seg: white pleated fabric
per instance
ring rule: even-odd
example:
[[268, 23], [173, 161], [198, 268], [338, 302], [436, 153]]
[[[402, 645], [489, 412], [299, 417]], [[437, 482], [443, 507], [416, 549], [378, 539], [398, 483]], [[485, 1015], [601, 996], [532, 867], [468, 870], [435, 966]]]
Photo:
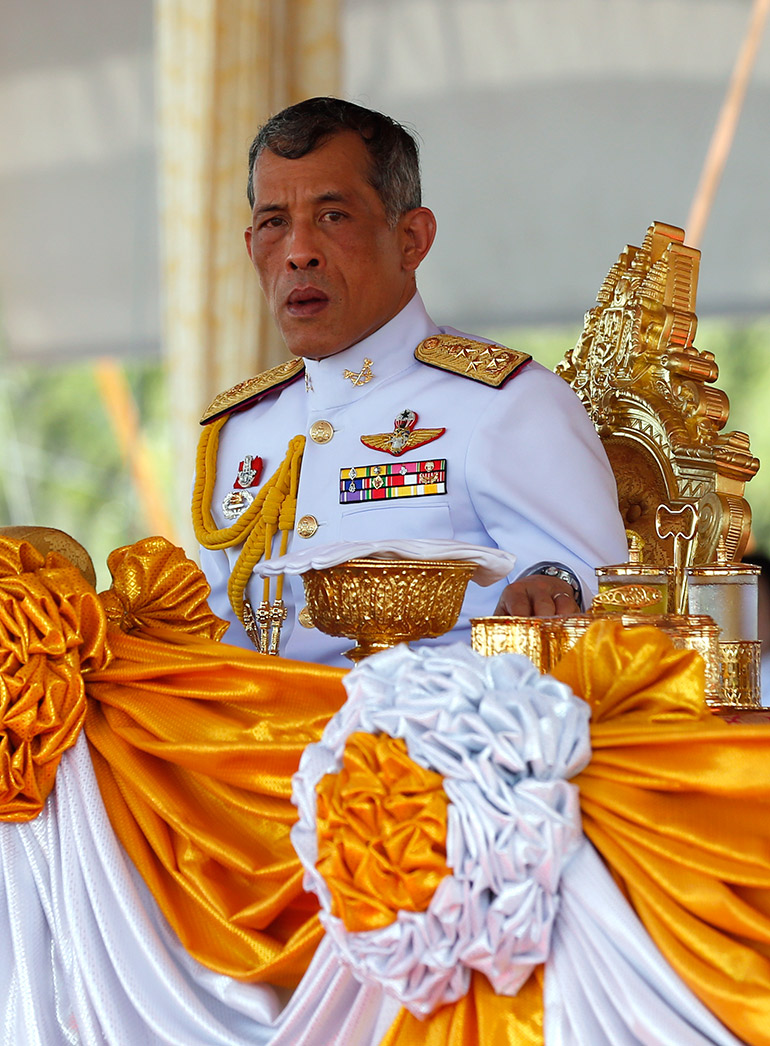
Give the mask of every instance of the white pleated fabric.
[[277, 993], [269, 987], [241, 984], [206, 969], [187, 955], [116, 839], [103, 806], [84, 735], [63, 757], [58, 770], [56, 785], [41, 814], [33, 822], [0, 825], [0, 935], [7, 943], [0, 965], [0, 1007], [3, 1041], [8, 1046], [55, 1046], [66, 1043], [138, 1046], [158, 1043], [191, 1046], [236, 1046], [268, 1043], [279, 1008]]
[[377, 1046], [400, 1008], [379, 989], [363, 988], [328, 946], [322, 945], [290, 1005], [281, 1011], [286, 993], [264, 985], [245, 984], [208, 970], [187, 954], [115, 836], [103, 806], [84, 735], [62, 756], [54, 790], [38, 818], [31, 822], [0, 825], [0, 1039], [7, 1046], [268, 1046]]
[[562, 874], [559, 913], [554, 924], [550, 955], [545, 967], [544, 1013], [544, 1039], [546, 1046], [734, 1046], [744, 1046], [705, 1007], [664, 960], [589, 841], [585, 840]]
[[[536, 962], [545, 961], [545, 1046], [740, 1046], [739, 1041], [704, 1007], [661, 956], [589, 841], [582, 835], [575, 787], [567, 783], [589, 760], [588, 706], [554, 678], [540, 675], [527, 659], [514, 654], [485, 659], [460, 643], [443, 648], [402, 646], [365, 660], [344, 679], [348, 700], [327, 726], [320, 742], [306, 748], [292, 786], [300, 814], [291, 838], [305, 868], [305, 887], [318, 893], [328, 942], [364, 983], [381, 986], [419, 1016], [467, 992], [470, 968], [483, 971], [499, 994], [515, 994]], [[404, 738], [412, 760], [443, 775], [449, 805], [447, 861], [454, 874], [442, 880], [425, 912], [400, 912], [397, 921], [377, 930], [350, 933], [331, 911], [331, 894], [317, 867], [315, 785], [324, 774], [339, 771], [347, 737], [360, 730]]]

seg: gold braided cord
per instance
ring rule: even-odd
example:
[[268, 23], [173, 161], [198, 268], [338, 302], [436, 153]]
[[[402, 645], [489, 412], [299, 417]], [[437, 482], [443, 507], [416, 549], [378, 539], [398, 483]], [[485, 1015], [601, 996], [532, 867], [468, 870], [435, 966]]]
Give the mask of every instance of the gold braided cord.
[[[278, 530], [282, 530], [281, 555], [287, 550], [289, 534], [294, 527], [301, 460], [305, 445], [305, 436], [299, 435], [290, 440], [285, 458], [277, 470], [263, 486], [249, 508], [230, 526], [217, 529], [210, 511], [216, 477], [216, 463], [220, 431], [227, 419], [226, 415], [204, 429], [199, 444], [192, 507], [193, 523], [197, 540], [208, 549], [221, 550], [242, 543], [243, 547], [233, 568], [228, 584], [228, 597], [238, 619], [243, 623], [243, 596], [254, 567], [263, 557], [270, 558], [273, 539]], [[281, 598], [284, 578], [280, 577], [277, 583], [277, 599]], [[269, 600], [269, 579], [265, 580], [265, 599]]]
[[196, 466], [196, 477], [192, 500], [192, 519], [196, 538], [202, 546], [213, 550], [224, 549], [242, 543], [260, 512], [268, 484], [264, 485], [259, 494], [245, 512], [231, 525], [218, 529], [211, 514], [211, 507], [216, 479], [216, 466], [220, 432], [229, 417], [225, 415], [203, 429], [198, 447]]

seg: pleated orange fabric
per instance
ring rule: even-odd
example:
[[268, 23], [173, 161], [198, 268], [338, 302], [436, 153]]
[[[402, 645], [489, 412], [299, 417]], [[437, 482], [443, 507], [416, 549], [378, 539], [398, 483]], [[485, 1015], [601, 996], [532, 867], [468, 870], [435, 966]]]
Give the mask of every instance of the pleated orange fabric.
[[394, 923], [399, 910], [425, 912], [440, 881], [451, 872], [446, 863], [447, 799], [441, 775], [418, 765], [409, 756], [403, 739], [365, 733], [353, 733], [346, 743], [341, 771], [323, 776], [317, 787], [318, 868], [327, 883], [332, 897], [332, 913], [340, 918], [349, 932], [362, 932]]
[[470, 989], [467, 995], [455, 1003], [442, 1007], [422, 1021], [405, 1010], [401, 1010], [382, 1041], [381, 1046], [464, 1046], [544, 1046], [543, 1017], [543, 966], [536, 968], [515, 997], [497, 996], [485, 976], [473, 971]]
[[660, 631], [646, 627], [624, 629], [614, 621], [597, 622], [552, 673], [592, 705], [592, 760], [574, 781], [580, 789], [584, 831], [598, 849], [664, 956], [700, 999], [742, 1040], [755, 1046], [770, 1045], [770, 730], [766, 724], [749, 725], [729, 724], [709, 712], [703, 700], [703, 667], [698, 656], [676, 650]]
[[109, 630], [113, 659], [104, 669], [89, 673], [86, 731], [102, 796], [117, 835], [188, 951], [208, 967], [238, 978], [291, 986], [297, 984], [322, 936], [315, 897], [303, 893], [301, 868], [288, 836], [297, 814], [290, 801], [292, 775], [306, 746], [319, 739], [326, 722], [344, 701], [343, 671], [291, 662], [213, 642], [208, 636], [222, 629], [205, 604], [208, 589], [197, 568], [160, 539], [149, 539], [110, 556], [114, 587], [104, 598], [110, 617], [130, 631]]
[[77, 741], [86, 713], [86, 698], [82, 672], [107, 663], [110, 655], [106, 642], [106, 618], [96, 594], [79, 571], [55, 551], [44, 557], [30, 544], [0, 537], [0, 821], [24, 821], [36, 818], [53, 786], [61, 755]]

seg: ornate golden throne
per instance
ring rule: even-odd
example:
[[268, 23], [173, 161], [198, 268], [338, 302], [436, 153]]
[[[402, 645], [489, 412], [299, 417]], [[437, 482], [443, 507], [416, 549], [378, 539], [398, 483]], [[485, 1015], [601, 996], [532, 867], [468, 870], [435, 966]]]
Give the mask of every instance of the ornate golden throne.
[[657, 566], [672, 562], [671, 537], [661, 541], [655, 530], [656, 509], [662, 502], [676, 510], [688, 504], [697, 509], [699, 520], [695, 563], [712, 563], [721, 537], [728, 561], [739, 561], [748, 539], [751, 520], [750, 507], [743, 496], [745, 484], [757, 471], [760, 463], [751, 453], [748, 436], [741, 432], [723, 432], [730, 411], [727, 395], [713, 386], [719, 371], [712, 353], [698, 350], [693, 344], [697, 325], [695, 306], [701, 252], [685, 245], [683, 229], [657, 222], [650, 226], [641, 247], [627, 246], [606, 277], [576, 345], [555, 368], [581, 398], [599, 433], [616, 477], [620, 509], [627, 528], [643, 538], [646, 561]]

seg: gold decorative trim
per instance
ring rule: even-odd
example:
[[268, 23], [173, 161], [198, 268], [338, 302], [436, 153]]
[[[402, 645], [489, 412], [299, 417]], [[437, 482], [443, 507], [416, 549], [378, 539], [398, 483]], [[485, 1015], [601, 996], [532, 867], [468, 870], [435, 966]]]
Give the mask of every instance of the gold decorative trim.
[[616, 477], [620, 509], [627, 526], [645, 540], [645, 561], [662, 566], [673, 560], [672, 538], [660, 539], [655, 532], [655, 512], [662, 502], [675, 510], [691, 504], [699, 515], [696, 563], [712, 562], [721, 537], [729, 561], [739, 560], [748, 539], [752, 513], [743, 495], [745, 484], [757, 472], [760, 463], [751, 453], [748, 436], [740, 432], [723, 433], [730, 412], [727, 396], [713, 385], [719, 374], [713, 355], [693, 346], [698, 321], [695, 310], [700, 251], [685, 245], [683, 229], [657, 222], [650, 226], [641, 247], [627, 246], [609, 272], [597, 296], [597, 305], [588, 312], [579, 342], [557, 366], [556, 372], [568, 381], [583, 402], [602, 439]]
[[244, 381], [217, 395], [201, 417], [201, 424], [207, 424], [224, 414], [257, 400], [275, 389], [284, 387], [299, 377], [304, 372], [304, 359], [294, 358]]
[[720, 698], [723, 709], [728, 711], [757, 709], [762, 707], [760, 681], [761, 643], [757, 641], [744, 641], [740, 642], [719, 642], [719, 649], [722, 673]]
[[415, 350], [415, 358], [425, 364], [475, 380], [495, 388], [501, 387], [526, 363], [532, 359], [529, 355], [494, 344], [485, 343], [444, 334], [432, 336], [422, 341]]

